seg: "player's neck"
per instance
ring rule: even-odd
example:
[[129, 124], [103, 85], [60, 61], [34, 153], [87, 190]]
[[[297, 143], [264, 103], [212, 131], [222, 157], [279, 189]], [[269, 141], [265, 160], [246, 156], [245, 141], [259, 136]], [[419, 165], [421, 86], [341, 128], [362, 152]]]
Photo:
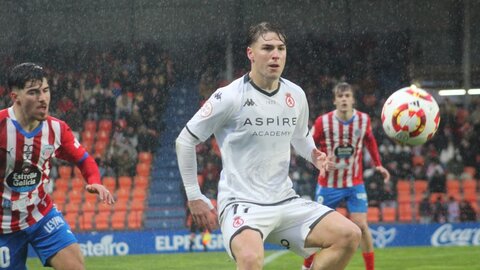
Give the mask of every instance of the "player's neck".
[[23, 114], [23, 113], [19, 107], [15, 106], [13, 106], [13, 110], [15, 115], [16, 120], [20, 126], [21, 126], [24, 131], [29, 132], [33, 131], [40, 123], [40, 121], [30, 118]]
[[337, 110], [336, 113], [337, 118], [338, 118], [343, 121], [347, 121], [351, 119], [353, 116], [353, 110], [343, 111]]
[[249, 76], [255, 85], [265, 91], [269, 93], [270, 93], [278, 89], [279, 85], [279, 78], [273, 80], [260, 75], [260, 74], [253, 71], [249, 72]]

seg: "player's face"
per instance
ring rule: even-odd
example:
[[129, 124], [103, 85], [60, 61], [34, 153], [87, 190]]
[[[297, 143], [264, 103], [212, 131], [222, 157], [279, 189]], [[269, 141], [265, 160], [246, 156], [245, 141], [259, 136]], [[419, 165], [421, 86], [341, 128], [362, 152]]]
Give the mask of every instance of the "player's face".
[[256, 42], [254, 42], [251, 46], [247, 48], [247, 54], [252, 64], [252, 72], [268, 80], [279, 80], [285, 66], [286, 58], [286, 45], [278, 35], [277, 33], [269, 32], [263, 35], [260, 35]]
[[30, 81], [26, 83], [24, 88], [16, 91], [12, 92], [12, 97], [14, 101], [15, 105], [19, 107], [23, 115], [22, 116], [28, 121], [42, 121], [46, 119], [48, 115], [50, 101], [51, 97], [48, 83], [45, 77], [43, 80]]
[[334, 102], [334, 106], [335, 104], [337, 110], [341, 112], [349, 112], [353, 111], [353, 106], [355, 101], [354, 98], [353, 93], [350, 89], [345, 91], [340, 91], [335, 94]]

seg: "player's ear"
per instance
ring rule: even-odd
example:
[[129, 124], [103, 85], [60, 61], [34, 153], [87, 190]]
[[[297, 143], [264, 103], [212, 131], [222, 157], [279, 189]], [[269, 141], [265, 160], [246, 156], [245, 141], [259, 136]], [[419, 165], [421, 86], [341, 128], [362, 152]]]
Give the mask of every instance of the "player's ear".
[[18, 95], [16, 91], [12, 90], [10, 93], [10, 97], [13, 102], [16, 102]]
[[247, 47], [247, 55], [248, 59], [252, 62], [254, 62], [254, 58], [253, 51], [251, 47]]

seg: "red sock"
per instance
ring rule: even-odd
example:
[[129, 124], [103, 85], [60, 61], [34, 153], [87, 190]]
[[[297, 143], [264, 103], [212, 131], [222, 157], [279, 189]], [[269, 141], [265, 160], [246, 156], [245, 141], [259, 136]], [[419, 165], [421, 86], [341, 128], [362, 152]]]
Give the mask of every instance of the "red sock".
[[365, 265], [365, 269], [368, 270], [374, 270], [374, 252], [370, 252], [368, 253], [364, 253], [362, 254], [364, 259]]
[[310, 268], [313, 262], [315, 254], [314, 254], [309, 257], [305, 259], [304, 260], [303, 266], [308, 267], [306, 268]]

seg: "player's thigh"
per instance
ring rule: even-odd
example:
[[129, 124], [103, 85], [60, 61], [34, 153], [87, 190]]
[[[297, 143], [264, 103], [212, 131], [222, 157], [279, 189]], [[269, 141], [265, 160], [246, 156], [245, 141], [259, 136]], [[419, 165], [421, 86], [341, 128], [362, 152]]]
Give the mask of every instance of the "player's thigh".
[[350, 188], [350, 191], [348, 196], [346, 200], [347, 200], [347, 207], [350, 213], [365, 213], [366, 215], [368, 208], [368, 199], [366, 191], [364, 184], [360, 184]]
[[84, 261], [83, 256], [79, 244], [75, 243], [62, 249], [54, 255], [48, 260], [49, 264], [56, 270], [81, 270], [85, 269], [84, 265]]
[[5, 270], [26, 270], [26, 262], [28, 250], [28, 246], [27, 239], [22, 231], [18, 232], [0, 235], [0, 269]]
[[250, 248], [263, 252], [263, 243], [264, 237], [266, 237], [276, 225], [275, 212], [268, 206], [261, 206], [253, 204], [236, 203], [226, 207], [222, 215], [220, 220], [225, 249], [232, 258], [235, 259], [235, 252], [243, 251], [243, 248]]
[[306, 247], [317, 247], [326, 248], [331, 246], [337, 242], [354, 237], [356, 235], [360, 235], [360, 230], [358, 226], [338, 212], [331, 212], [323, 217], [312, 229], [306, 239], [305, 244]]
[[248, 258], [255, 257], [259, 259], [259, 260], [263, 259], [264, 255], [264, 245], [261, 233], [257, 230], [249, 228], [245, 228], [236, 235], [231, 239], [231, 251], [234, 258], [236, 260], [243, 258]]

